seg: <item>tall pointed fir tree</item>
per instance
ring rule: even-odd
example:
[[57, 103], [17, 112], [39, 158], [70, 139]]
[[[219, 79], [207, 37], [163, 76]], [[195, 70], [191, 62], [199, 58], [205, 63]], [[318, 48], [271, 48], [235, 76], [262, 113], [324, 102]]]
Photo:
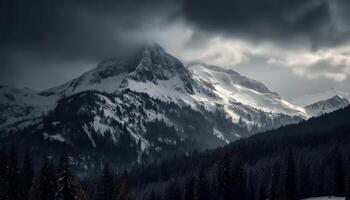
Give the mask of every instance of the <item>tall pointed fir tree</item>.
[[116, 190], [114, 186], [113, 177], [109, 169], [109, 165], [105, 165], [103, 171], [102, 178], [101, 176], [101, 181], [98, 187], [97, 198], [95, 199], [100, 200], [112, 200], [116, 199]]
[[223, 157], [219, 162], [217, 168], [216, 174], [217, 178], [217, 187], [219, 198], [221, 200], [228, 200], [232, 199], [232, 192], [233, 182], [232, 178], [230, 162], [229, 156], [226, 152]]
[[296, 180], [296, 170], [294, 156], [292, 151], [290, 149], [287, 154], [286, 171], [284, 179], [284, 189], [283, 194], [284, 200], [297, 200]]
[[274, 164], [272, 171], [271, 180], [271, 181], [268, 194], [268, 200], [279, 200], [280, 198], [280, 168], [278, 164]]
[[207, 177], [205, 173], [204, 169], [201, 169], [197, 179], [196, 181], [195, 188], [195, 200], [209, 200], [209, 185]]
[[57, 191], [55, 195], [55, 200], [78, 200], [79, 198], [79, 187], [76, 179], [73, 175], [70, 168], [70, 164], [67, 155], [63, 154], [60, 159], [59, 161], [57, 173]]
[[193, 175], [189, 176], [185, 186], [185, 189], [184, 200], [194, 200], [194, 193], [195, 183], [195, 179]]
[[177, 183], [177, 182], [173, 181], [175, 182], [171, 182], [168, 186], [166, 190], [164, 195], [164, 199], [169, 200], [177, 200], [181, 199], [181, 192], [179, 187]]
[[149, 194], [147, 199], [150, 200], [159, 200], [162, 198], [160, 197], [159, 196], [153, 189], [150, 194]]
[[133, 198], [132, 199], [132, 194], [129, 187], [129, 183], [127, 170], [125, 170], [122, 177], [120, 187], [119, 187], [117, 200], [132, 200]]
[[8, 183], [8, 156], [6, 151], [4, 150], [0, 150], [0, 187], [0, 199], [7, 199], [8, 195], [8, 189], [7, 191]]
[[333, 160], [333, 170], [335, 173], [335, 174], [333, 182], [334, 191], [334, 195], [339, 196], [343, 196], [344, 194], [344, 179], [345, 175], [343, 167], [343, 160], [342, 155], [338, 147], [335, 147], [332, 151], [331, 156]]
[[245, 199], [246, 194], [245, 193], [246, 189], [245, 178], [244, 165], [241, 159], [238, 157], [233, 163], [231, 168], [231, 172], [232, 182], [233, 187], [231, 188], [233, 197], [235, 199]]
[[34, 200], [51, 200], [55, 199], [56, 189], [57, 191], [56, 177], [56, 173], [55, 168], [51, 162], [46, 157], [43, 162], [42, 166], [36, 179], [35, 179], [33, 187], [31, 191], [31, 199]]
[[260, 184], [258, 198], [258, 200], [266, 200], [267, 198], [265, 189], [262, 184]]
[[346, 171], [345, 186], [345, 200], [350, 200], [350, 154], [349, 152], [347, 157], [346, 164]]
[[21, 199], [24, 200], [28, 200], [29, 198], [29, 193], [33, 183], [34, 173], [32, 162], [32, 159], [30, 155], [29, 151], [27, 151], [24, 159], [21, 171], [21, 179], [22, 191], [22, 195]]
[[21, 198], [20, 190], [21, 192], [20, 183], [20, 179], [18, 165], [18, 159], [17, 154], [14, 148], [12, 148], [9, 155], [8, 160], [8, 170], [7, 174], [8, 178], [8, 186], [7, 188], [8, 200], [20, 200]]

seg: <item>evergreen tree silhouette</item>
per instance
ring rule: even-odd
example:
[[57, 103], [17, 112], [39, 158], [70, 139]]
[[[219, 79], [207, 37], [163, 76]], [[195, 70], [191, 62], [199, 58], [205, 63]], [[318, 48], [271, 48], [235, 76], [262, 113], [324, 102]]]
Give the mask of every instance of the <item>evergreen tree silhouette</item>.
[[133, 199], [132, 196], [129, 186], [129, 183], [127, 170], [124, 170], [124, 172], [121, 180], [121, 184], [119, 188], [118, 195], [118, 196], [117, 200], [131, 200]]
[[116, 199], [116, 191], [114, 187], [113, 177], [109, 169], [109, 165], [105, 165], [103, 171], [103, 172], [99, 186], [99, 189], [97, 195], [97, 200], [111, 200]]
[[184, 200], [194, 200], [194, 191], [195, 183], [195, 179], [193, 175], [189, 176], [186, 184], [185, 191]]
[[233, 162], [231, 172], [233, 187], [231, 188], [233, 197], [235, 199], [245, 199], [245, 183], [244, 166], [242, 161], [239, 157]]
[[8, 184], [8, 156], [6, 151], [1, 149], [0, 152], [0, 187], [0, 199], [7, 199], [8, 197], [8, 188], [7, 190]]
[[57, 175], [57, 191], [55, 195], [55, 200], [75, 200], [79, 199], [78, 194], [79, 194], [77, 181], [75, 177], [73, 175], [71, 171], [69, 161], [67, 155], [63, 154], [60, 159], [59, 162], [58, 170]]
[[261, 184], [260, 186], [258, 200], [266, 200], [267, 199], [266, 192], [263, 186]]
[[217, 173], [216, 171], [217, 179], [217, 188], [219, 195], [219, 199], [222, 200], [229, 200], [232, 198], [232, 194], [233, 182], [231, 171], [231, 164], [229, 158], [229, 156], [226, 152], [223, 157], [219, 162], [217, 168]]
[[278, 163], [274, 164], [272, 171], [271, 181], [269, 190], [268, 195], [268, 200], [277, 200], [281, 198], [279, 198], [280, 186], [280, 169]]
[[204, 170], [203, 167], [200, 171], [200, 172], [196, 181], [195, 190], [195, 200], [209, 200], [209, 184]]
[[56, 177], [56, 173], [55, 168], [53, 165], [46, 157], [43, 162], [43, 164], [36, 179], [32, 190], [31, 191], [31, 199], [34, 200], [50, 200], [55, 199], [56, 189], [57, 191]]
[[350, 200], [350, 153], [347, 158], [346, 167], [346, 172], [345, 187], [345, 200]]
[[342, 155], [338, 147], [335, 147], [332, 152], [331, 155], [333, 159], [333, 169], [335, 173], [335, 176], [333, 181], [334, 187], [334, 194], [337, 196], [343, 196], [344, 194], [344, 178], [345, 176], [343, 166]]
[[32, 159], [30, 154], [28, 150], [25, 155], [24, 161], [22, 166], [21, 175], [22, 194], [22, 198], [20, 199], [27, 200], [29, 199], [29, 193], [32, 186], [33, 185], [34, 173], [32, 162]]
[[14, 148], [12, 148], [9, 155], [8, 160], [8, 169], [7, 173], [8, 179], [8, 186], [7, 188], [8, 200], [19, 200], [21, 199], [21, 195], [20, 191], [21, 191], [20, 183], [20, 179], [18, 165], [18, 160], [17, 153]]
[[181, 199], [181, 192], [177, 183], [176, 182], [176, 181], [172, 182], [171, 182], [168, 186], [165, 192], [164, 199], [171, 200], [177, 200]]
[[296, 183], [296, 170], [294, 156], [293, 152], [290, 149], [287, 154], [287, 166], [286, 173], [284, 179], [284, 200], [297, 200]]

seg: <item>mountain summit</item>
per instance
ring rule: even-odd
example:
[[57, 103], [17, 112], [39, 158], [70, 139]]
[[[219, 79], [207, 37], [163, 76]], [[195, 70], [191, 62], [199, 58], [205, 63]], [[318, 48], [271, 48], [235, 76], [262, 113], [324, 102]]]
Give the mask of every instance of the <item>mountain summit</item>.
[[[304, 108], [293, 105], [268, 89], [264, 84], [241, 75], [237, 72], [210, 65], [198, 63], [186, 66], [180, 60], [166, 52], [158, 45], [149, 45], [128, 56], [103, 60], [97, 67], [62, 85], [40, 92], [6, 88], [0, 88], [0, 108], [6, 111], [1, 114], [0, 128], [1, 140], [25, 147], [37, 147], [33, 150], [37, 155], [48, 154], [56, 154], [63, 150], [69, 150], [78, 163], [84, 166], [90, 162], [92, 168], [97, 165], [96, 161], [105, 160], [111, 161], [119, 165], [130, 163], [157, 159], [171, 155], [220, 146], [243, 137], [249, 136], [258, 132], [297, 122], [310, 117]], [[13, 97], [22, 101], [8, 101]]]
[[338, 110], [345, 107], [349, 105], [349, 101], [345, 98], [341, 96], [337, 95], [331, 98], [317, 102], [307, 106], [305, 106], [306, 111], [311, 115], [314, 116], [320, 116], [320, 115], [332, 112], [336, 110]]

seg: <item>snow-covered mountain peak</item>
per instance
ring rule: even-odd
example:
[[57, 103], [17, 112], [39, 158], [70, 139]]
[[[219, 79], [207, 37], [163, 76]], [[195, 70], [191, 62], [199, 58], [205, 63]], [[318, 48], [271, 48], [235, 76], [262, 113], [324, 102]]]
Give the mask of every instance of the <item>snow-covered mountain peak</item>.
[[349, 105], [349, 100], [346, 98], [339, 95], [336, 95], [328, 99], [317, 102], [307, 106], [305, 106], [306, 112], [313, 116], [318, 116], [323, 114], [332, 112], [339, 109], [343, 108]]
[[332, 88], [333, 89], [326, 90], [321, 92], [300, 96], [290, 101], [296, 105], [305, 106], [313, 104], [313, 103], [326, 100], [338, 95], [347, 99], [350, 100], [350, 93]]
[[220, 78], [225, 84], [229, 85], [233, 84], [240, 85], [247, 88], [255, 90], [262, 93], [273, 93], [262, 83], [244, 76], [235, 71], [231, 69], [227, 69], [219, 67], [214, 65], [209, 65], [204, 63], [198, 62], [194, 62], [196, 63], [191, 63], [189, 64], [189, 68], [195, 71], [199, 74], [204, 75], [211, 77], [216, 76], [215, 78], [220, 77]]

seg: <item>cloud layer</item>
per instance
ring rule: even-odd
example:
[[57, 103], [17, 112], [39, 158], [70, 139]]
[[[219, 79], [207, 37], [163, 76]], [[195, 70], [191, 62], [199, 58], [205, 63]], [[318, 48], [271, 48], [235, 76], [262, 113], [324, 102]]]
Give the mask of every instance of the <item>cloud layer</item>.
[[[263, 66], [268, 66], [270, 70], [292, 72], [288, 80], [292, 81], [301, 79], [318, 83], [328, 81], [328, 85], [336, 85], [348, 89], [343, 85], [350, 84], [350, 58], [350, 48], [348, 48], [350, 33], [350, 2], [346, 0], [219, 0], [103, 0], [99, 1], [89, 0], [65, 0], [57, 1], [35, 0], [0, 0], [0, 58], [3, 62], [0, 66], [0, 81], [18, 86], [27, 86], [41, 89], [61, 83], [92, 67], [103, 58], [126, 50], [132, 45], [151, 40], [159, 43], [172, 53], [178, 56], [185, 61], [200, 60], [214, 64], [246, 71], [251, 76], [255, 77], [254, 71], [259, 72]], [[272, 79], [268, 72], [259, 77], [262, 81]], [[269, 86], [284, 90], [274, 85], [276, 81]], [[308, 88], [303, 92], [310, 92]]]

